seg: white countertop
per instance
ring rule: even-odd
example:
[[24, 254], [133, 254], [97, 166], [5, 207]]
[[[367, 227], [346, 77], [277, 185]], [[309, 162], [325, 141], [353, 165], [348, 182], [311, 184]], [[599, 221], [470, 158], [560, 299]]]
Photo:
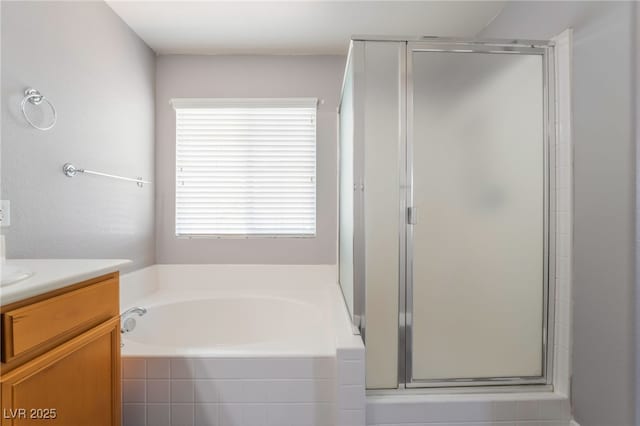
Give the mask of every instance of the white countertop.
[[0, 305], [4, 305], [71, 285], [91, 278], [96, 277], [119, 270], [122, 266], [131, 263], [131, 260], [121, 259], [7, 259], [6, 263], [34, 273], [31, 277], [15, 283], [0, 287]]

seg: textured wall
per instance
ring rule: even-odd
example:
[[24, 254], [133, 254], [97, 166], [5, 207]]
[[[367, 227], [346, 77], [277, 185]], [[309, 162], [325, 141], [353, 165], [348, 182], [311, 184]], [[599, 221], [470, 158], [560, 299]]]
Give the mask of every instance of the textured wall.
[[[134, 261], [132, 269], [154, 263], [154, 185], [139, 189], [134, 183], [91, 176], [65, 177], [60, 169], [65, 162], [72, 162], [79, 167], [134, 177], [154, 178], [154, 94], [155, 54], [103, 2], [2, 2], [2, 140], [1, 151], [2, 173], [2, 198], [11, 200], [12, 225], [4, 230], [9, 258], [128, 258]], [[25, 87], [34, 86], [52, 100], [58, 111], [58, 123], [51, 131], [41, 132], [29, 127], [21, 115], [19, 107]]]
[[[169, 55], [158, 57], [156, 91], [156, 124], [157, 144], [156, 159], [158, 196], [156, 201], [157, 257], [159, 263], [336, 264], [337, 184], [337, 109], [345, 61], [343, 56], [199, 56]], [[317, 125], [317, 236], [313, 238], [229, 238], [225, 239], [205, 238], [188, 239], [175, 237], [175, 112], [169, 103], [170, 99], [190, 97], [316, 97], [325, 101], [318, 106]]]

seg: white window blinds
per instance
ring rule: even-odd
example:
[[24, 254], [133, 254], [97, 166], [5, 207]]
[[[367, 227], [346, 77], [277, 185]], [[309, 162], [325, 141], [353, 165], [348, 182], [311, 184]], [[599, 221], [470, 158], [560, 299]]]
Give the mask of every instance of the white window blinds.
[[229, 235], [262, 236], [314, 236], [316, 229], [316, 99], [306, 98], [286, 99], [172, 99], [176, 115], [176, 235], [183, 236]]

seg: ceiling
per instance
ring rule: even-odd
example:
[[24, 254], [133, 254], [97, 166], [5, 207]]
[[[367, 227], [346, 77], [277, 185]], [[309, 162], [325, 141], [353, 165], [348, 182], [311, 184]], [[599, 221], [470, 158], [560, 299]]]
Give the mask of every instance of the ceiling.
[[348, 1], [158, 1], [107, 0], [107, 4], [158, 54], [346, 54], [350, 37], [355, 34], [410, 36], [434, 35], [441, 36], [474, 36], [490, 22], [502, 9], [504, 1]]

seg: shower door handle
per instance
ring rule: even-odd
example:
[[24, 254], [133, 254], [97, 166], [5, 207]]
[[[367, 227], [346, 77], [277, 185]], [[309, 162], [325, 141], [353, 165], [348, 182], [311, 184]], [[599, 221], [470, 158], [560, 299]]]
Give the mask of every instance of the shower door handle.
[[417, 207], [408, 207], [407, 210], [407, 223], [410, 225], [416, 225], [418, 221], [417, 212]]

